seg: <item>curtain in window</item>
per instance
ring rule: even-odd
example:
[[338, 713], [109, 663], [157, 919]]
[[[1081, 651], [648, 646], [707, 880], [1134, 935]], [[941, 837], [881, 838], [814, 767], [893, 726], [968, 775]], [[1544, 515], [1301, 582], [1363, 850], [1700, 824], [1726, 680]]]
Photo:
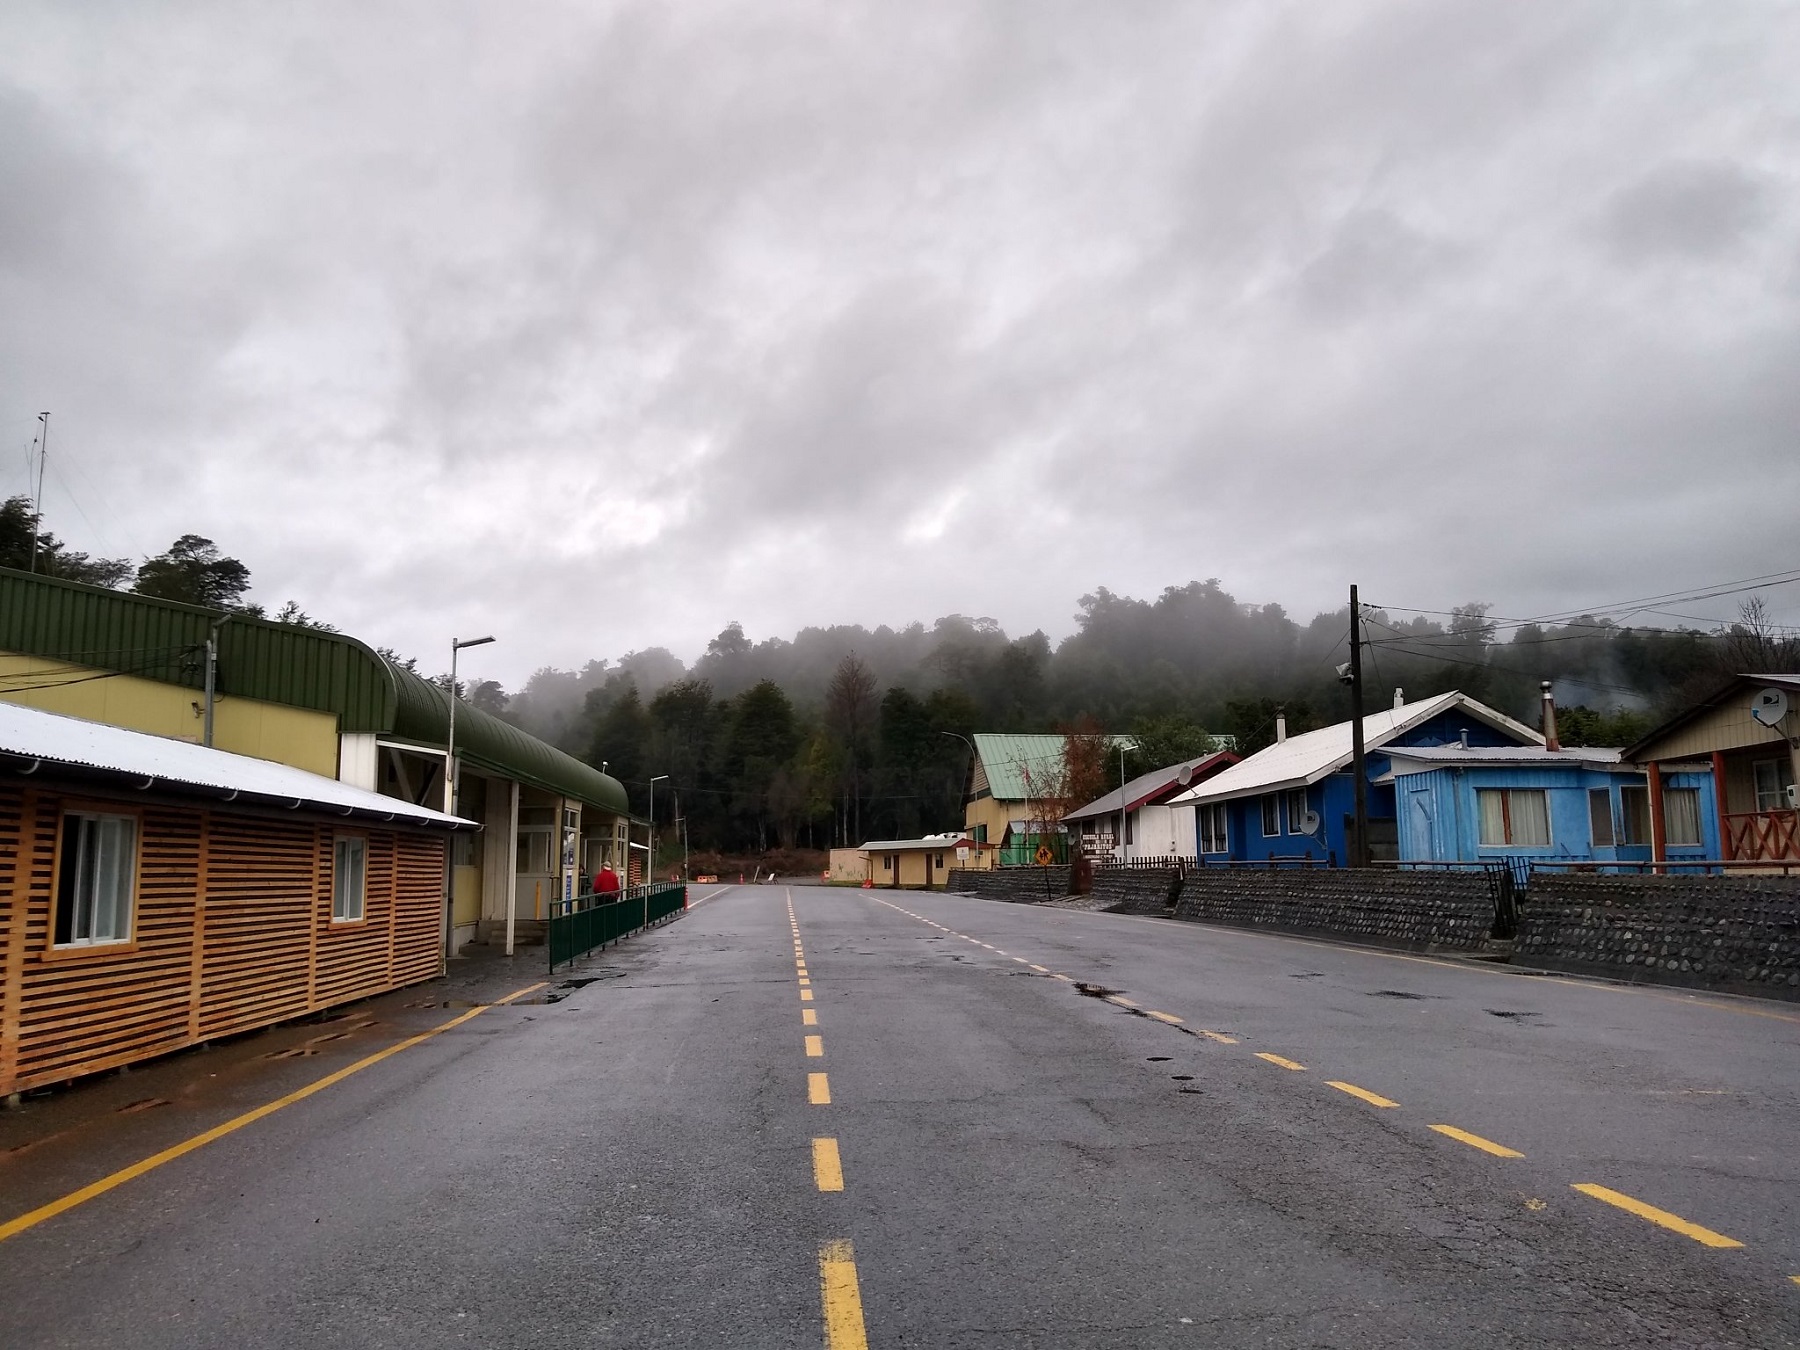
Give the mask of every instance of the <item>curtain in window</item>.
[[1484, 846], [1503, 846], [1508, 842], [1506, 836], [1504, 795], [1501, 790], [1477, 790], [1480, 825], [1480, 843]]
[[1702, 842], [1699, 800], [1699, 790], [1690, 788], [1665, 789], [1663, 796], [1665, 821], [1666, 844], [1670, 846], [1699, 846]]
[[1547, 847], [1551, 841], [1547, 804], [1547, 793], [1542, 790], [1512, 790], [1508, 804], [1511, 821], [1511, 844], [1528, 847]]

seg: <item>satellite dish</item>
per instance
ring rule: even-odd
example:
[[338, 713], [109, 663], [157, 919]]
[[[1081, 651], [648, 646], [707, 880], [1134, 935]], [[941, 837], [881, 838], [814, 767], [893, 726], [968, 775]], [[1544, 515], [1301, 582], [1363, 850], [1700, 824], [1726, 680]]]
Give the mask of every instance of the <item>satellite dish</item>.
[[1178, 772], [1177, 777], [1177, 783], [1181, 786], [1185, 787], [1191, 784], [1193, 777], [1193, 766], [1189, 765], [1183, 765]]
[[1317, 834], [1321, 825], [1321, 818], [1317, 812], [1309, 809], [1302, 814], [1299, 822], [1300, 832], [1307, 835], [1313, 835]]
[[1753, 719], [1765, 727], [1775, 728], [1789, 712], [1788, 694], [1777, 688], [1764, 688], [1757, 693], [1751, 703], [1750, 712]]

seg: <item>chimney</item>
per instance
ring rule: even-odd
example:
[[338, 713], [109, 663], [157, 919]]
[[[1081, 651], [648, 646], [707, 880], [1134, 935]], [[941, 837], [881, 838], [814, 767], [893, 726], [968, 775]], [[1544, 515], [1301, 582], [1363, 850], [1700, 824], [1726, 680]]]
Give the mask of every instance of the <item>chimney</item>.
[[1558, 739], [1556, 717], [1556, 708], [1552, 688], [1552, 682], [1544, 680], [1541, 684], [1542, 710], [1542, 730], [1545, 742], [1545, 749], [1549, 751], [1560, 751], [1561, 747]]
[[1397, 686], [1394, 691], [1393, 706], [1396, 710], [1402, 708], [1405, 704], [1405, 700], [1403, 688]]
[[1463, 728], [1460, 733], [1459, 743], [1462, 750], [1466, 751], [1470, 749], [1469, 734], [1467, 728]]
[[1278, 708], [1275, 718], [1275, 743], [1279, 744], [1284, 742], [1287, 738], [1287, 727], [1285, 717], [1285, 710]]

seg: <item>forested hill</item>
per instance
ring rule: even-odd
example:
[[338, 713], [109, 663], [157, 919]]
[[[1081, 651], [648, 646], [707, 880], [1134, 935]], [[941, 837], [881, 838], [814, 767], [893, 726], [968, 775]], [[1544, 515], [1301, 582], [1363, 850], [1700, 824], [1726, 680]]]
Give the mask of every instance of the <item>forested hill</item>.
[[[836, 820], [835, 836], [955, 826], [963, 747], [941, 732], [1050, 730], [1079, 723], [1148, 736], [1151, 756], [1182, 752], [1202, 730], [1235, 735], [1247, 750], [1268, 742], [1278, 705], [1295, 732], [1348, 716], [1349, 696], [1334, 670], [1348, 656], [1348, 609], [1296, 621], [1278, 604], [1244, 604], [1212, 580], [1169, 588], [1153, 601], [1097, 591], [1080, 599], [1076, 633], [1055, 646], [1040, 632], [1012, 638], [992, 619], [954, 615], [900, 629], [838, 626], [756, 641], [732, 623], [690, 668], [662, 648], [591, 662], [580, 671], [541, 670], [510, 700], [495, 689], [476, 692], [513, 721], [608, 768], [632, 786], [635, 800], [652, 772], [687, 783], [693, 816], [726, 835], [792, 834], [792, 823]], [[1620, 744], [1730, 670], [1794, 668], [1800, 654], [1751, 601], [1739, 623], [1715, 630], [1635, 628], [1586, 614], [1549, 623], [1502, 619], [1478, 602], [1438, 615], [1396, 615], [1365, 609], [1370, 707], [1384, 706], [1399, 686], [1411, 700], [1457, 687], [1535, 725], [1540, 680], [1553, 679], [1571, 743]], [[867, 697], [847, 698], [842, 681], [850, 657]]]

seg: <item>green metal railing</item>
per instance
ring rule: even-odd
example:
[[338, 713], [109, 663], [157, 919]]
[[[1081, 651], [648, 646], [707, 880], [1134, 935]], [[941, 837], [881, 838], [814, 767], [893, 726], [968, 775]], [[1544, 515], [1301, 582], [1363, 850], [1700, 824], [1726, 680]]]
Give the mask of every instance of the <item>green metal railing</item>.
[[619, 939], [663, 921], [687, 908], [685, 884], [663, 884], [630, 888], [613, 898], [591, 893], [552, 904], [547, 943], [551, 970]]

